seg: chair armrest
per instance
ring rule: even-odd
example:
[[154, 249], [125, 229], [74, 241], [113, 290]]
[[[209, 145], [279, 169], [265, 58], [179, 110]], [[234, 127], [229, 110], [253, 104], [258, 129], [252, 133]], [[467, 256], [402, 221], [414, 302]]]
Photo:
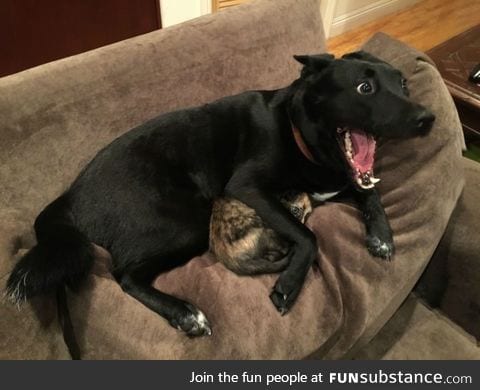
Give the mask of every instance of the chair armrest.
[[479, 238], [480, 224], [480, 164], [464, 158], [464, 166], [466, 182], [464, 190], [451, 217], [445, 233], [417, 287], [417, 291], [434, 307], [438, 307], [467, 331], [480, 340], [480, 242]]

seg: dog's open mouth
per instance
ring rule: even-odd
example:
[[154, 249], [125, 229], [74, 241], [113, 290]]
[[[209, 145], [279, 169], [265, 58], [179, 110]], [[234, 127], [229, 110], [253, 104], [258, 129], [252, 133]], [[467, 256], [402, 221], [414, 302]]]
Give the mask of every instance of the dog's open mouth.
[[352, 171], [353, 180], [355, 185], [362, 189], [371, 189], [381, 180], [373, 176], [373, 169], [376, 145], [375, 137], [361, 130], [345, 127], [343, 128], [337, 128], [338, 138], [339, 144]]

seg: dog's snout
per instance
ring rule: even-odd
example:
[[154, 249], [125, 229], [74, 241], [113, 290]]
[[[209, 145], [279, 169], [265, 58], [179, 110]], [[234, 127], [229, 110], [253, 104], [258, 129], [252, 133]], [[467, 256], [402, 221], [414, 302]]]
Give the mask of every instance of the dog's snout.
[[426, 133], [427, 132], [431, 129], [435, 119], [435, 116], [427, 110], [424, 110], [417, 116], [416, 121], [416, 126], [418, 130], [422, 133]]

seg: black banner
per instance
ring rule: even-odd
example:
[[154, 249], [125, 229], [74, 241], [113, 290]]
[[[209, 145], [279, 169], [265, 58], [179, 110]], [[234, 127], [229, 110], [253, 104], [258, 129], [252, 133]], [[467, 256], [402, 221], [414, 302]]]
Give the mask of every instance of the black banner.
[[442, 389], [457, 389], [480, 388], [480, 361], [142, 361], [120, 361], [34, 362], [30, 361], [18, 362], [0, 362], [0, 374], [2, 387], [6, 389], [23, 389], [36, 387], [68, 390], [97, 388], [120, 389], [269, 389], [351, 389], [355, 388], [376, 389], [402, 388], [407, 389], [437, 388]]

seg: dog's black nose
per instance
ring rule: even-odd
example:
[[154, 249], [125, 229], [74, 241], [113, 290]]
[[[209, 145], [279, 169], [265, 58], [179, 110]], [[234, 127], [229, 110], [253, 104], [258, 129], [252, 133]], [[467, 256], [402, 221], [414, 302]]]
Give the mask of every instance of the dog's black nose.
[[435, 117], [433, 114], [426, 110], [424, 110], [417, 116], [416, 121], [416, 125], [418, 129], [421, 133], [427, 133], [432, 127]]

